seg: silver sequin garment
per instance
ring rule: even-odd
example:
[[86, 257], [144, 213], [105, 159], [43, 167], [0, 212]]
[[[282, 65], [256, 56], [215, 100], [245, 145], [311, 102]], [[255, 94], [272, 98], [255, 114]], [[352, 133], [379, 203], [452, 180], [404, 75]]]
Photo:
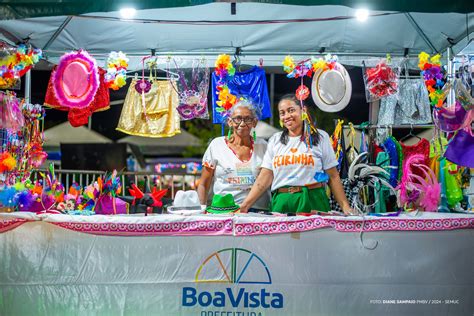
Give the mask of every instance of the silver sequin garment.
[[431, 109], [427, 90], [422, 79], [399, 79], [399, 89], [398, 93], [387, 97], [381, 100], [378, 121], [378, 125], [421, 124], [427, 124], [432, 122]]

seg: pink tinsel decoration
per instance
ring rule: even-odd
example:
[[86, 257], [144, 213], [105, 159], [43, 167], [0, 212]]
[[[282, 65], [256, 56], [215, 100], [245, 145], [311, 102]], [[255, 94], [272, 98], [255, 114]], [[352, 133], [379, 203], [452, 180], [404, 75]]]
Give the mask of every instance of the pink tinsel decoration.
[[[92, 57], [85, 51], [81, 50], [77, 52], [67, 53], [61, 57], [57, 68], [53, 76], [53, 86], [56, 97], [62, 106], [73, 108], [86, 108], [93, 100], [100, 84], [98, 69], [95, 59]], [[79, 96], [72, 97], [67, 95], [63, 87], [63, 79], [64, 73], [68, 66], [74, 62], [79, 62], [86, 67], [89, 72], [87, 75], [88, 85], [86, 92]], [[85, 78], [78, 78], [78, 80], [83, 79]]]

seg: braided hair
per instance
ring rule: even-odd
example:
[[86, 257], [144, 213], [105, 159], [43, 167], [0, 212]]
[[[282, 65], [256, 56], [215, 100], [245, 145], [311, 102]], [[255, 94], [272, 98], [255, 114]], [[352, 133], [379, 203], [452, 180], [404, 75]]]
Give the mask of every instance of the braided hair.
[[[312, 129], [311, 128], [310, 137], [311, 137], [313, 146], [317, 146], [319, 143], [321, 137], [316, 127], [314, 126], [313, 122], [314, 121], [310, 118], [309, 113], [307, 113], [310, 124], [316, 128]], [[296, 105], [300, 106], [301, 102], [301, 101], [296, 98], [295, 94], [286, 94], [280, 99], [279, 103], [285, 100], [291, 101], [295, 103]], [[280, 142], [285, 145], [289, 144], [288, 143], [289, 137], [289, 131], [284, 125], [283, 127], [283, 131], [280, 137]], [[304, 126], [302, 126], [301, 140], [304, 141], [305, 139], [305, 133]], [[304, 108], [306, 106], [304, 102], [304, 100], [302, 103]]]

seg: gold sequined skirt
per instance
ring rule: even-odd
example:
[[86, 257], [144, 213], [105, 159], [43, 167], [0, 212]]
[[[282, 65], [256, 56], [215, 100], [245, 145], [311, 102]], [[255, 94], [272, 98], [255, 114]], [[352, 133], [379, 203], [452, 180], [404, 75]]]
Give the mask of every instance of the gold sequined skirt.
[[151, 90], [144, 94], [144, 105], [143, 107], [142, 94], [137, 92], [135, 88], [136, 80], [134, 79], [129, 87], [117, 128], [116, 129], [126, 134], [148, 137], [170, 137], [176, 134], [180, 133], [180, 119], [176, 109], [179, 101], [177, 92], [173, 88], [169, 81], [152, 80]]

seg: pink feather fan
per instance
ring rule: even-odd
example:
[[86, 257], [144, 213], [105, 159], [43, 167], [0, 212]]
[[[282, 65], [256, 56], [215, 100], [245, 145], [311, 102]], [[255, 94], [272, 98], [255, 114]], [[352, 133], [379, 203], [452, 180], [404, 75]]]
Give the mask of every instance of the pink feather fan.
[[[441, 186], [434, 172], [427, 166], [421, 162], [424, 160], [424, 156], [420, 154], [416, 154], [409, 157], [404, 161], [403, 168], [403, 175], [398, 189], [400, 190], [400, 200], [402, 205], [411, 205], [422, 208], [423, 210], [432, 212], [437, 211], [441, 195]], [[413, 167], [418, 168], [419, 172], [423, 172], [423, 176], [419, 176], [412, 171]]]

